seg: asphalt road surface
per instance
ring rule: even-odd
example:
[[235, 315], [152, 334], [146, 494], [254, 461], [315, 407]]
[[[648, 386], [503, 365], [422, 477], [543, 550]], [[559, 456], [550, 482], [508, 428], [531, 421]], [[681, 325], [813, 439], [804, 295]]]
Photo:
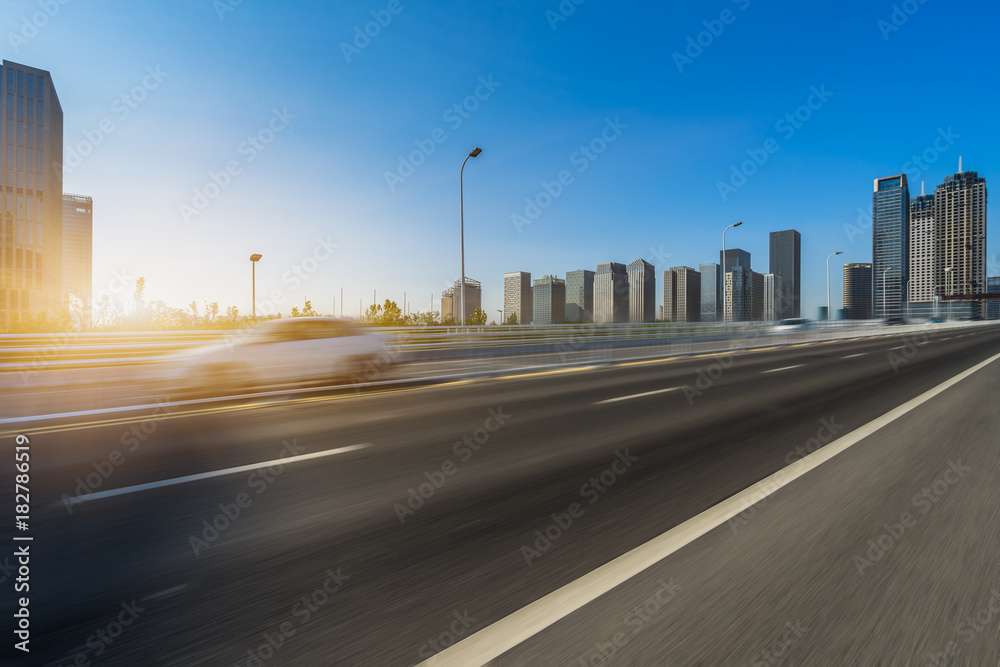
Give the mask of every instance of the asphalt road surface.
[[[19, 665], [412, 665], [428, 659], [439, 664], [560, 665], [997, 665], [1000, 612], [1000, 420], [996, 408], [1000, 361], [988, 363], [929, 397], [925, 394], [1000, 354], [1000, 328], [977, 329], [879, 338], [553, 372], [365, 394], [238, 402], [198, 409], [165, 405], [151, 411], [29, 423], [1, 434], [11, 452], [18, 432], [31, 438], [31, 495], [30, 560], [31, 655], [8, 652]], [[743, 498], [763, 479], [840, 447], [852, 437], [857, 441], [834, 457], [756, 496], [736, 515], [713, 526], [698, 517]], [[660, 535], [700, 520], [699, 534], [628, 572], [619, 556], [648, 551]], [[0, 555], [5, 587], [17, 577], [12, 546]], [[3, 483], [12, 492], [13, 456], [3, 461]], [[11, 620], [15, 601], [8, 594], [0, 611]], [[916, 399], [907, 413], [891, 419], [894, 410]], [[14, 532], [7, 520], [2, 538], [9, 545]]]

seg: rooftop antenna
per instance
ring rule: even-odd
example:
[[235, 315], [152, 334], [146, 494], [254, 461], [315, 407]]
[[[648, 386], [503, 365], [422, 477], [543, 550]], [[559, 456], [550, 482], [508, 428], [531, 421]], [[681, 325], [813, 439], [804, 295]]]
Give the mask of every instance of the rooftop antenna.
[[923, 180], [921, 183], [921, 196], [925, 196], [925, 183]]
[[963, 170], [962, 165], [962, 157], [960, 154], [959, 161], [959, 173], [962, 173]]

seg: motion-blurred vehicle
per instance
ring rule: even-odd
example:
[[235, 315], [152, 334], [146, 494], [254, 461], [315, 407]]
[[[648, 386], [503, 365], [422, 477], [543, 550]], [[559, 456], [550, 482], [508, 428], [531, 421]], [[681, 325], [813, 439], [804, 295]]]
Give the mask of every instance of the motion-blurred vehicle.
[[890, 316], [883, 320], [882, 324], [887, 326], [894, 325], [903, 325], [907, 324], [906, 318], [899, 316]]
[[788, 318], [782, 320], [771, 328], [771, 333], [786, 333], [810, 330], [815, 328], [815, 323], [808, 319], [804, 318]]
[[318, 383], [334, 384], [363, 381], [366, 366], [374, 364], [387, 350], [387, 339], [383, 335], [356, 327], [353, 323], [335, 318], [306, 317], [272, 320], [235, 335], [225, 342], [176, 354], [167, 363], [165, 378], [174, 388], [185, 394], [206, 395], [238, 394], [257, 389], [283, 389]]
[[926, 323], [929, 324], [944, 323], [945, 319], [944, 318], [936, 317], [931, 317], [926, 320]]

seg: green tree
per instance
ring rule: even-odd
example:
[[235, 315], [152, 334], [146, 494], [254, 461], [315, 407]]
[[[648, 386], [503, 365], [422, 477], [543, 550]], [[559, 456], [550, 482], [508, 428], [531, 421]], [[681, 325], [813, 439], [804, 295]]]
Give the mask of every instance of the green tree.
[[513, 313], [508, 316], [504, 322], [505, 325], [518, 325], [518, 318], [517, 313]]
[[476, 308], [473, 314], [467, 318], [467, 324], [472, 325], [481, 326], [486, 324], [488, 319], [487, 314], [480, 308]]
[[314, 317], [319, 315], [313, 309], [311, 302], [312, 301], [306, 300], [304, 306], [304, 308], [301, 315], [304, 317]]

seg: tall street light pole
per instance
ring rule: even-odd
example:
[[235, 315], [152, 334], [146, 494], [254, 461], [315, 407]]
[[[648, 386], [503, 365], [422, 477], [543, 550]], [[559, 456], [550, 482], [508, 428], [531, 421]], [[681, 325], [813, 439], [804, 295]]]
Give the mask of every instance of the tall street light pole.
[[831, 303], [830, 280], [830, 272], [829, 265], [830, 259], [834, 256], [843, 254], [842, 250], [832, 253], [828, 256], [826, 264], [827, 272], [827, 320], [832, 321]]
[[[946, 296], [951, 296], [953, 291], [952, 288], [952, 275], [954, 271], [954, 267], [945, 267], [946, 277]], [[952, 311], [952, 300], [949, 299], [948, 319], [951, 320], [953, 316]]]
[[886, 299], [887, 295], [886, 288], [886, 273], [894, 267], [890, 266], [883, 270], [883, 312], [882, 316], [886, 318]]
[[461, 248], [461, 276], [460, 291], [462, 326], [462, 332], [465, 333], [466, 329], [465, 294], [465, 274], [464, 251], [464, 186], [463, 182], [464, 172], [464, 168], [469, 158], [475, 158], [479, 156], [482, 151], [480, 147], [475, 147], [468, 155], [463, 162], [460, 172], [460, 226]]
[[252, 264], [252, 313], [254, 318], [256, 317], [255, 312], [255, 266], [258, 261], [262, 258], [262, 254], [253, 254], [249, 257]]
[[722, 280], [721, 288], [723, 296], [723, 321], [728, 321], [728, 316], [726, 310], [727, 300], [725, 288], [726, 273], [726, 232], [731, 228], [740, 226], [744, 223], [740, 222], [734, 223], [724, 229], [722, 238], [723, 244], [721, 273], [720, 277]]

